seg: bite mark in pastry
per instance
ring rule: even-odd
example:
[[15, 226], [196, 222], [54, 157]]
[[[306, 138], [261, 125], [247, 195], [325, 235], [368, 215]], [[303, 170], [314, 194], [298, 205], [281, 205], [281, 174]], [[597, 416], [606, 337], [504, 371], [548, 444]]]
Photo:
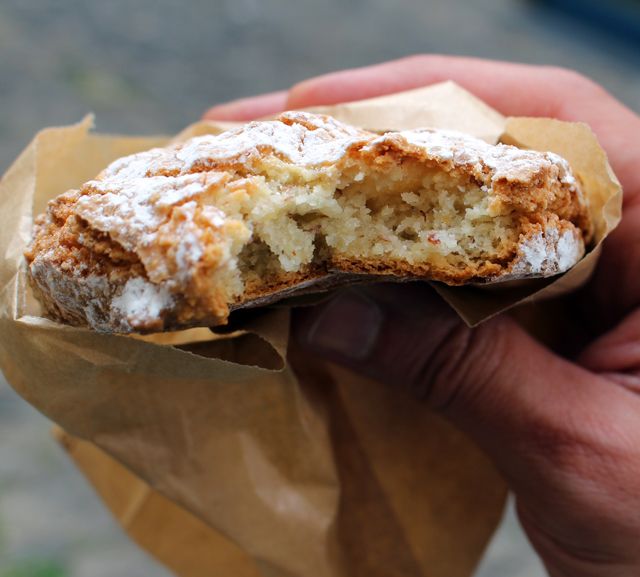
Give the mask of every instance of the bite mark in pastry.
[[586, 198], [566, 161], [554, 154], [491, 145], [458, 132], [424, 129], [377, 135], [319, 115], [289, 111], [274, 121], [250, 123], [218, 136], [201, 136], [167, 149], [154, 149], [115, 161], [94, 180], [51, 201], [47, 212], [36, 220], [33, 240], [26, 251], [29, 280], [48, 317], [105, 332], [140, 333], [223, 324], [231, 309], [268, 303], [288, 295], [374, 277], [395, 280], [430, 279], [454, 285], [490, 283], [565, 272], [581, 258], [592, 233]]

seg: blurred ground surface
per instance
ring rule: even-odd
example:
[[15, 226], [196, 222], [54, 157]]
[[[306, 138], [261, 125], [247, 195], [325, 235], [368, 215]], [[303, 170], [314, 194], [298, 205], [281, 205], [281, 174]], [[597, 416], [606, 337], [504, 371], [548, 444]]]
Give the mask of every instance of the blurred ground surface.
[[[523, 0], [327, 0], [148, 0], [99, 2], [84, 0], [0, 0], [0, 171], [4, 171], [39, 128], [75, 122], [89, 112], [97, 113], [96, 127], [103, 132], [134, 134], [173, 133], [198, 118], [209, 105], [243, 96], [281, 89], [308, 77], [348, 67], [361, 66], [420, 52], [460, 54], [571, 67], [591, 76], [633, 109], [640, 110], [640, 44], [618, 40], [607, 32]], [[127, 540], [50, 437], [48, 422], [14, 393], [0, 375], [0, 577], [96, 577], [122, 575], [129, 577], [161, 577], [169, 574]], [[510, 511], [476, 577], [541, 577], [544, 573]]]

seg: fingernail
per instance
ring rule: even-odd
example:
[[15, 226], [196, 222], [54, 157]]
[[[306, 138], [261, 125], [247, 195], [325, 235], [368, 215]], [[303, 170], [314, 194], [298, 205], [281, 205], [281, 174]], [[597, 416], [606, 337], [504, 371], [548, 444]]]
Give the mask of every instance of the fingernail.
[[313, 347], [357, 360], [364, 360], [373, 352], [384, 321], [384, 316], [380, 308], [373, 300], [355, 291], [346, 291], [339, 294], [327, 304], [319, 316], [312, 324], [307, 334], [307, 343]]

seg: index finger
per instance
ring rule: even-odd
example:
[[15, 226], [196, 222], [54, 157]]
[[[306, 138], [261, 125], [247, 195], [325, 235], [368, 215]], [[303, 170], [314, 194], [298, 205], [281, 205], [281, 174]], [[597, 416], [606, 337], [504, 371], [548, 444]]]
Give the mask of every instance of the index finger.
[[290, 109], [323, 104], [327, 105], [368, 98], [424, 86], [447, 80], [453, 80], [505, 115], [554, 117], [571, 121], [581, 114], [575, 110], [575, 96], [590, 91], [600, 96], [606, 94], [602, 88], [578, 73], [556, 67], [536, 66], [472, 58], [437, 55], [418, 55], [363, 68], [340, 71], [304, 81], [296, 85], [290, 90], [287, 105]]
[[288, 95], [287, 91], [279, 91], [240, 99], [214, 106], [208, 109], [202, 117], [206, 120], [239, 121], [248, 121], [267, 116], [277, 114], [284, 111]]

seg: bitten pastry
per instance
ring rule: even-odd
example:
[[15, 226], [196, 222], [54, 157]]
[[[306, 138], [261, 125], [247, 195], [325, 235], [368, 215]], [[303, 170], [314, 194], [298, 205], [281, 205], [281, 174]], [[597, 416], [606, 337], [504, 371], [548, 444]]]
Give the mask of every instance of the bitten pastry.
[[272, 302], [289, 295], [371, 278], [398, 280], [427, 279], [455, 285], [488, 283], [563, 273], [581, 258], [592, 233], [587, 202], [566, 161], [554, 154], [491, 145], [458, 132], [424, 129], [379, 135], [348, 126], [326, 116], [291, 111], [272, 121], [251, 123], [217, 136], [199, 136], [176, 146], [139, 153], [114, 162], [93, 180], [50, 201], [48, 212], [37, 218], [32, 242], [25, 252], [30, 283], [46, 314], [53, 319], [103, 332], [146, 333], [225, 323], [230, 310]]

